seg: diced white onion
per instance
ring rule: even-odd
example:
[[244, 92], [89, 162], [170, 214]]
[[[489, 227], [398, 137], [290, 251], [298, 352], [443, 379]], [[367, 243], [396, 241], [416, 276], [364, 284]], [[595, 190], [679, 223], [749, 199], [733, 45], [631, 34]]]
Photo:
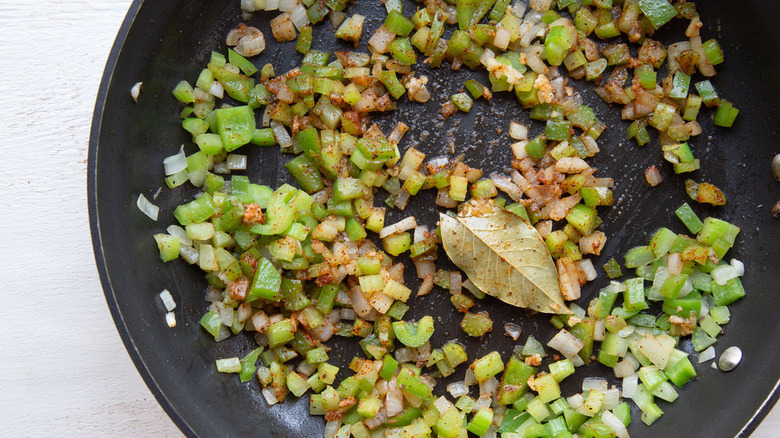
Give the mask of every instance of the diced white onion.
[[508, 177], [497, 173], [493, 173], [489, 176], [497, 188], [505, 192], [512, 200], [516, 202], [522, 199], [522, 192], [518, 186]]
[[604, 394], [603, 409], [608, 409], [610, 410], [616, 408], [620, 403], [620, 391], [616, 388], [612, 388], [601, 392]]
[[594, 340], [597, 341], [603, 341], [606, 334], [605, 326], [604, 323], [604, 319], [598, 318], [596, 320], [594, 332]]
[[384, 26], [380, 26], [374, 33], [371, 37], [368, 42], [368, 46], [378, 53], [382, 53], [386, 52], [388, 44], [395, 38], [395, 34], [391, 32], [386, 28]]
[[724, 285], [730, 280], [739, 276], [737, 270], [734, 266], [726, 264], [718, 266], [710, 272], [712, 278], [716, 283], [720, 285]]
[[518, 339], [521, 333], [521, 329], [518, 325], [511, 323], [505, 323], [504, 327], [505, 333], [506, 335], [514, 340]]
[[605, 425], [614, 431], [618, 438], [630, 438], [627, 430], [625, 426], [622, 421], [609, 410], [606, 410], [602, 412], [601, 420]]
[[213, 95], [215, 97], [220, 99], [224, 97], [224, 88], [222, 84], [218, 81], [215, 80], [209, 89], [209, 94]]
[[279, 6], [279, 0], [266, 0], [264, 9], [265, 11], [269, 11], [278, 10]]
[[468, 393], [469, 389], [468, 388], [463, 381], [459, 381], [451, 383], [447, 386], [447, 390], [452, 397], [456, 399]]
[[583, 341], [564, 329], [562, 329], [546, 344], [550, 347], [561, 352], [566, 357], [573, 360], [576, 355], [584, 346]]
[[339, 25], [343, 22], [346, 17], [346, 13], [342, 12], [340, 12], [330, 11], [328, 15], [329, 21], [330, 19], [331, 24], [334, 28], [338, 28]]
[[317, 369], [317, 365], [313, 364], [309, 364], [309, 363], [305, 361], [301, 361], [299, 365], [296, 368], [297, 371], [307, 377], [311, 376]]
[[277, 142], [281, 148], [288, 148], [292, 146], [292, 140], [284, 125], [280, 122], [275, 120], [271, 120], [270, 125], [274, 134], [275, 138]]
[[575, 394], [565, 399], [569, 402], [568, 403], [572, 409], [577, 409], [583, 406], [584, 402], [584, 400], [582, 394]]
[[711, 346], [706, 349], [698, 354], [698, 363], [703, 363], [707, 361], [711, 360], [715, 358], [716, 354], [715, 347]]
[[269, 127], [271, 119], [270, 118], [272, 105], [267, 105], [264, 111], [262, 116], [261, 123], [262, 127]]
[[227, 162], [223, 161], [222, 162], [216, 163], [214, 165], [212, 171], [217, 174], [229, 174], [230, 170], [227, 164]]
[[288, 11], [292, 11], [297, 5], [298, 7], [298, 0], [279, 0], [279, 10], [284, 12]]
[[624, 359], [616, 364], [613, 368], [613, 372], [616, 378], [623, 378], [634, 373], [635, 371], [630, 361]]
[[509, 128], [509, 136], [516, 140], [528, 140], [528, 126], [512, 121]]
[[342, 320], [346, 320], [351, 321], [356, 319], [356, 312], [352, 309], [342, 308], [340, 314], [340, 319]]
[[455, 406], [449, 400], [442, 396], [437, 399], [433, 404], [442, 416], [451, 409], [455, 409]]
[[462, 292], [462, 279], [460, 271], [451, 271], [450, 274], [449, 290], [452, 295], [460, 295]]
[[582, 386], [583, 391], [597, 390], [604, 393], [608, 388], [608, 383], [605, 379], [601, 378], [591, 377], [593, 378], [587, 378], [583, 379]]
[[[423, 276], [423, 281], [417, 292], [417, 296], [422, 296], [426, 295], [432, 291], [434, 285], [433, 274], [427, 274]], [[423, 263], [429, 263], [433, 266], [433, 262], [420, 262]]]
[[645, 176], [646, 180], [650, 186], [654, 187], [658, 185], [663, 181], [663, 177], [661, 176], [660, 172], [656, 166], [651, 166], [645, 171]]
[[736, 270], [738, 276], [743, 276], [745, 271], [744, 264], [740, 261], [736, 259], [731, 259], [730, 263], [732, 267]]
[[480, 384], [480, 397], [487, 396], [492, 396], [495, 392], [499, 385], [499, 381], [495, 377], [491, 377], [491, 378], [481, 383]]
[[337, 434], [341, 425], [341, 420], [336, 420], [334, 421], [328, 421], [325, 426], [323, 434], [324, 438], [334, 438]]
[[299, 31], [304, 25], [311, 23], [308, 17], [306, 8], [302, 4], [298, 4], [298, 6], [290, 12], [290, 19]]
[[194, 247], [190, 246], [181, 245], [179, 251], [180, 256], [189, 264], [194, 264], [198, 262], [199, 255], [199, 251]]
[[380, 230], [379, 237], [384, 238], [388, 236], [406, 231], [416, 227], [417, 223], [414, 216], [410, 216], [394, 224], [387, 226]]
[[585, 281], [593, 281], [597, 277], [597, 273], [595, 268], [591, 260], [586, 258], [584, 258], [577, 262], [580, 269], [585, 275]]
[[188, 238], [185, 229], [177, 225], [174, 224], [169, 226], [166, 230], [171, 236], [178, 237], [180, 240], [180, 244], [184, 246], [192, 246], [192, 240]]
[[166, 288], [159, 294], [159, 298], [160, 298], [166, 310], [169, 312], [176, 308], [176, 303], [173, 298], [170, 292]]
[[247, 156], [239, 154], [229, 154], [226, 159], [227, 167], [230, 170], [245, 170], [247, 166]]
[[274, 388], [270, 386], [262, 389], [262, 394], [269, 406], [272, 406], [279, 402], [278, 401], [276, 397]]
[[176, 321], [175, 314], [172, 312], [167, 312], [165, 316], [166, 320], [166, 322], [169, 328], [174, 328], [176, 325]]
[[208, 169], [209, 168], [206, 167], [193, 171], [189, 173], [189, 177], [190, 183], [197, 187], [201, 187], [204, 183], [208, 173]]
[[604, 289], [606, 292], [613, 293], [621, 293], [627, 290], [625, 283], [612, 280], [608, 286]]
[[385, 404], [386, 414], [390, 417], [397, 415], [403, 411], [403, 395], [401, 391], [397, 389], [393, 389], [388, 391], [386, 395]]
[[676, 343], [675, 339], [667, 335], [654, 336], [648, 333], [637, 341], [637, 346], [642, 353], [655, 365], [660, 369], [665, 369], [670, 354]]
[[140, 210], [152, 220], [157, 221], [158, 216], [159, 212], [159, 207], [151, 203], [143, 194], [139, 194], [136, 205]]
[[400, 363], [406, 363], [411, 362], [412, 358], [411, 355], [411, 351], [407, 348], [403, 347], [405, 348], [402, 348], [396, 349], [395, 354], [395, 359]]
[[587, 311], [575, 303], [574, 304], [573, 302], [569, 304], [569, 308], [575, 316], [576, 316], [581, 319], [584, 319], [586, 315]]
[[134, 101], [135, 102], [137, 102], [141, 91], [142, 86], [142, 82], [136, 82], [132, 87], [130, 91], [131, 97]]
[[512, 14], [519, 18], [523, 18], [527, 9], [527, 5], [524, 2], [520, 1], [515, 1], [512, 6]]
[[477, 383], [476, 378], [473, 373], [473, 371], [469, 368], [467, 368], [464, 377], [464, 383], [467, 387], [473, 385]]
[[635, 396], [638, 384], [638, 376], [637, 372], [632, 374], [624, 377], [623, 380], [622, 390], [622, 394], [624, 398], [632, 398]]
[[672, 253], [668, 255], [667, 262], [667, 268], [671, 276], [679, 275], [684, 267], [685, 262], [682, 259], [680, 253]]

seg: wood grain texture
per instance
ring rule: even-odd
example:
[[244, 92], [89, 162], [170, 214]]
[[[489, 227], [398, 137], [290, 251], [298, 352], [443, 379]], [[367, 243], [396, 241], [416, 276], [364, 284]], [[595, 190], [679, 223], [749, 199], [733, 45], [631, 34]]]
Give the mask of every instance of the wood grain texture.
[[[95, 97], [109, 50], [129, 4], [130, 0], [13, 2], [0, 0], [0, 57], [4, 63], [0, 71], [1, 125], [10, 132], [0, 142], [0, 213], [0, 274], [4, 304], [0, 313], [0, 424], [5, 436], [20, 437], [77, 436], [124, 437], [141, 436], [176, 437], [182, 435], [165, 414], [142, 381], [125, 350], [109, 314], [95, 268], [88, 223], [86, 197], [86, 163], [89, 132]], [[780, 436], [780, 407], [765, 420], [753, 437], [766, 438]]]

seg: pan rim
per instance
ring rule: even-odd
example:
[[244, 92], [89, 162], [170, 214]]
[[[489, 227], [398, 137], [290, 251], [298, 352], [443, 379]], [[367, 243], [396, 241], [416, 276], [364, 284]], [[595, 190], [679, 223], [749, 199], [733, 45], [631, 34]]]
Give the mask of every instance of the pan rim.
[[[133, 341], [115, 295], [105, 257], [98, 213], [97, 171], [99, 142], [107, 96], [121, 53], [140, 10], [146, 2], [142, 0], [133, 0], [118, 31], [105, 65], [97, 95], [91, 123], [87, 163], [87, 198], [90, 233], [96, 266], [107, 305], [118, 333], [132, 361], [147, 387], [168, 416], [184, 435], [190, 437], [198, 436], [162, 390]], [[780, 378], [771, 390], [755, 412], [738, 433], [736, 437], [747, 437], [752, 434], [780, 399]]]
[[197, 437], [195, 432], [169, 400], [155, 380], [131, 337], [115, 295], [105, 258], [98, 213], [97, 166], [99, 142], [107, 96], [120, 54], [139, 11], [144, 4], [144, 0], [133, 0], [118, 31], [105, 65], [97, 95], [92, 117], [88, 147], [87, 180], [87, 197], [90, 231], [96, 266], [107, 305], [118, 333], [133, 364], [147, 387], [168, 416], [185, 436]]

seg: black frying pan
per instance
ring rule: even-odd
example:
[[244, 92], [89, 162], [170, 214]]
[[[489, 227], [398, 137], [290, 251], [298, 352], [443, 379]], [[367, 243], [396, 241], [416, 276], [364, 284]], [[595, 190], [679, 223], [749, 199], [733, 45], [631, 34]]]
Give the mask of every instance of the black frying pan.
[[[197, 324], [205, 308], [205, 283], [198, 271], [181, 261], [161, 264], [151, 234], [174, 222], [172, 208], [196, 193], [190, 186], [163, 191], [154, 203], [162, 207], [159, 222], [151, 222], [134, 205], [139, 192], [149, 197], [163, 184], [162, 158], [176, 152], [181, 143], [192, 152], [194, 147], [179, 124], [177, 105], [169, 92], [180, 79], [194, 80], [213, 49], [223, 51], [226, 32], [240, 22], [239, 1], [138, 1], [131, 8], [112, 49], [98, 96], [90, 140], [88, 179], [89, 212], [95, 254], [106, 298], [121, 337], [144, 380], [173, 421], [189, 436], [321, 436], [324, 421], [308, 415], [308, 397], [267, 408], [256, 381], [241, 385], [235, 376], [216, 373], [213, 363], [218, 358], [245, 354], [251, 347], [250, 337], [238, 336], [217, 345]], [[693, 176], [723, 188], [730, 202], [717, 209], [694, 205], [700, 216], [713, 214], [740, 225], [743, 230], [731, 255], [745, 261], [747, 298], [732, 306], [732, 320], [715, 347], [738, 345], [744, 350], [743, 363], [729, 375], [697, 364], [700, 380], [685, 387], [674, 405], [662, 404], [665, 415], [649, 429], [635, 415], [629, 430], [632, 436], [728, 437], [749, 435], [777, 400], [780, 375], [778, 270], [780, 257], [780, 224], [771, 217], [770, 208], [780, 197], [780, 184], [771, 179], [770, 158], [778, 151], [780, 39], [775, 33], [780, 25], [773, 1], [732, 2], [709, 0], [701, 4], [705, 37], [717, 37], [727, 54], [714, 83], [719, 92], [742, 110], [733, 130], [714, 128], [709, 120], [703, 122], [705, 133], [691, 142], [703, 165]], [[593, 162], [603, 175], [616, 177], [617, 206], [603, 212], [604, 228], [610, 238], [602, 256], [593, 260], [596, 266], [644, 241], [662, 224], [684, 232], [672, 213], [686, 198], [682, 181], [662, 159], [656, 142], [642, 148], [624, 140], [626, 123], [619, 120], [619, 108], [610, 108], [580, 84], [585, 96], [610, 127], [599, 141], [602, 151]], [[402, 103], [395, 114], [374, 119], [388, 132], [397, 117], [413, 127], [401, 145], [414, 145], [432, 156], [444, 153], [449, 140], [455, 140], [457, 153], [465, 153], [467, 162], [487, 170], [503, 170], [510, 161], [509, 138], [495, 132], [506, 128], [510, 120], [530, 121], [511, 96], [498, 96], [488, 105], [480, 101], [468, 115], [460, 114], [443, 123], [436, 115], [444, 98], [459, 89], [467, 77], [481, 77], [486, 84], [484, 73], [454, 72], [444, 68], [432, 74], [440, 92], [425, 106]], [[495, 319], [495, 330], [481, 342], [463, 337], [446, 293], [440, 291], [412, 301], [411, 318], [433, 313], [439, 319], [433, 341], [436, 345], [457, 337], [468, 346], [471, 359], [495, 349], [508, 353], [513, 344], [502, 332], [503, 322], [520, 323], [524, 333], [546, 341], [554, 333], [544, 314], [530, 317], [491, 298], [478, 305]], [[291, 181], [275, 148], [246, 148], [241, 151], [250, 155], [250, 178], [272, 186]], [[268, 23], [272, 15], [258, 14], [249, 22], [264, 31], [269, 47], [254, 63], [272, 62], [278, 71], [285, 71], [301, 62], [291, 43], [280, 45], [273, 42]], [[405, 213], [390, 213], [388, 223], [412, 213], [431, 226], [437, 218], [431, 193], [417, 197]], [[179, 326], [169, 330], [154, 297], [164, 288], [171, 290], [179, 306], [175, 311]], [[365, 28], [374, 29], [385, 14], [379, 2], [364, 1], [349, 8], [368, 17]], [[314, 48], [324, 50], [347, 47], [336, 42], [330, 24], [316, 28]], [[564, 393], [574, 393], [581, 378], [591, 373], [611, 377], [608, 369], [596, 365], [581, 369], [564, 386]], [[661, 168], [666, 180], [656, 188], [647, 187], [642, 172], [653, 163]], [[683, 22], [679, 20], [657, 35], [667, 43], [682, 39]], [[335, 355], [343, 364], [357, 352], [353, 342], [336, 342]], [[604, 277], [586, 287], [579, 303], [584, 306], [606, 281]], [[143, 91], [137, 104], [128, 96], [132, 84], [143, 80]], [[371, 34], [364, 31], [363, 46]], [[691, 352], [689, 340], [682, 347]]]

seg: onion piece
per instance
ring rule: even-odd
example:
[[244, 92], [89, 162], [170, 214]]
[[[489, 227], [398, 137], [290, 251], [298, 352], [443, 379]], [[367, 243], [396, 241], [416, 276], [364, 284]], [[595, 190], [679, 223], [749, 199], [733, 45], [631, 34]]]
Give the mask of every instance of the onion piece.
[[638, 385], [638, 376], [637, 372], [632, 374], [624, 377], [622, 387], [622, 394], [624, 398], [632, 398], [635, 396]]
[[165, 314], [166, 324], [167, 324], [169, 328], [174, 328], [176, 325], [176, 321], [175, 314], [172, 312], [168, 312]]
[[331, 10], [328, 15], [331, 24], [334, 28], [338, 28], [340, 24], [344, 21], [346, 17], [346, 13], [333, 11]]
[[618, 438], [630, 438], [627, 430], [625, 426], [622, 421], [609, 410], [603, 410], [601, 419], [604, 424], [605, 425], [614, 431]]
[[663, 181], [663, 177], [661, 176], [660, 172], [656, 166], [652, 165], [646, 170], [645, 175], [646, 180], [650, 186], [654, 187], [658, 185]]
[[562, 353], [566, 357], [573, 360], [577, 355], [580, 350], [584, 347], [584, 342], [566, 330], [562, 329], [546, 344], [550, 347]]
[[417, 223], [414, 216], [410, 216], [394, 224], [386, 226], [380, 230], [379, 237], [384, 238], [394, 234], [397, 234], [411, 229], [417, 227]]
[[386, 413], [389, 417], [395, 416], [403, 411], [403, 395], [401, 391], [397, 389], [392, 389], [387, 392], [384, 405]]
[[362, 293], [360, 286], [354, 286], [348, 293], [352, 306], [355, 311], [361, 318], [366, 316], [370, 312], [371, 308], [368, 302]]
[[711, 360], [715, 358], [716, 354], [715, 347], [711, 346], [709, 347], [698, 354], [698, 363], [703, 363], [707, 361]]
[[139, 209], [147, 216], [152, 220], [157, 221], [158, 216], [159, 212], [159, 207], [151, 203], [143, 194], [139, 194], [136, 204]]
[[388, 30], [383, 24], [377, 29], [368, 41], [368, 45], [372, 52], [381, 53], [385, 53], [387, 50], [388, 44], [394, 39], [396, 35]]
[[298, 7], [298, 0], [279, 0], [279, 4], [278, 9], [283, 12], [291, 11], [296, 8], [297, 5]]
[[492, 377], [487, 380], [483, 382], [479, 385], [480, 387], [480, 397], [486, 396], [490, 397], [494, 394], [499, 385], [499, 381], [494, 377]]
[[194, 264], [198, 262], [199, 256], [199, 250], [191, 246], [187, 246], [181, 245], [179, 252], [180, 256], [189, 264]]
[[213, 95], [215, 97], [220, 99], [224, 97], [224, 88], [222, 84], [218, 81], [215, 80], [209, 89], [209, 94]]
[[433, 404], [436, 408], [442, 417], [446, 412], [453, 409], [456, 409], [454, 405], [448, 400], [442, 396], [437, 399]]
[[469, 390], [463, 381], [457, 381], [459, 382], [454, 382], [448, 385], [446, 389], [452, 397], [456, 399], [464, 395], [468, 394]]
[[292, 140], [284, 125], [280, 122], [275, 120], [271, 120], [270, 124], [275, 138], [280, 147], [284, 149], [288, 148], [292, 146]]
[[133, 101], [137, 103], [142, 87], [142, 82], [137, 82], [131, 87], [130, 94]]
[[[433, 274], [427, 274], [423, 277], [423, 281], [421, 284], [420, 288], [418, 289], [417, 296], [422, 296], [426, 295], [432, 291], [434, 284], [434, 278]], [[434, 263], [428, 262], [432, 265]]]
[[744, 263], [736, 259], [731, 259], [730, 264], [736, 271], [738, 276], [740, 276], [740, 277], [744, 275], [745, 271]]
[[192, 240], [188, 238], [185, 229], [177, 225], [170, 225], [166, 230], [171, 236], [178, 237], [181, 245], [191, 247], [193, 244]]
[[173, 311], [176, 307], [176, 303], [173, 298], [170, 292], [166, 288], [158, 295], [163, 304], [166, 310], [169, 312]]
[[[262, 394], [265, 400], [269, 406], [273, 406], [279, 402], [276, 397], [274, 388], [271, 385], [262, 389]], [[326, 426], [326, 435], [327, 437], [328, 426], [331, 423], [336, 423], [334, 422], [329, 422]], [[338, 422], [336, 425], [338, 429]], [[334, 432], [331, 436], [335, 435]]]
[[511, 323], [505, 323], [504, 325], [504, 329], [505, 335], [506, 335], [514, 340], [518, 339], [521, 333], [521, 327], [515, 324]]
[[616, 364], [613, 368], [613, 372], [616, 378], [623, 378], [632, 374], [636, 371], [629, 360], [622, 360]]
[[585, 281], [594, 281], [597, 277], [597, 272], [591, 260], [584, 258], [577, 262], [578, 267], [580, 271], [584, 274]]
[[712, 279], [719, 285], [724, 285], [730, 280], [739, 276], [739, 272], [734, 266], [726, 264], [718, 266], [710, 272]]
[[299, 30], [304, 26], [311, 23], [307, 14], [307, 9], [302, 4], [298, 4], [298, 6], [290, 12], [289, 18], [298, 30]]
[[460, 295], [462, 292], [462, 279], [460, 271], [451, 271], [450, 273], [449, 286], [449, 290], [452, 295]]
[[492, 173], [490, 177], [497, 189], [504, 191], [513, 201], [517, 202], [521, 200], [523, 194], [521, 190], [510, 178], [500, 174], [496, 173]]
[[229, 154], [226, 159], [227, 168], [230, 170], [245, 170], [247, 166], [247, 156], [239, 154]]

